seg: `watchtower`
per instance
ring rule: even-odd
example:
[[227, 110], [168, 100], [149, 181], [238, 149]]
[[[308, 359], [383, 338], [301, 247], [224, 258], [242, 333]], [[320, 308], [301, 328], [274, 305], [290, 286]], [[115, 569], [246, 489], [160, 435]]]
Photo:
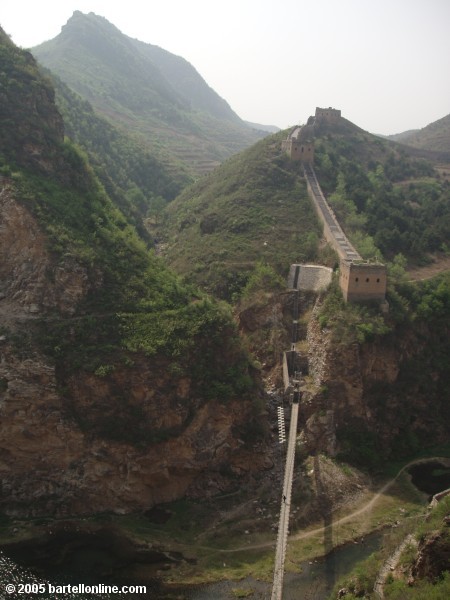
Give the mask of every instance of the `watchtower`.
[[385, 265], [377, 262], [344, 260], [340, 259], [340, 278], [339, 282], [345, 301], [357, 301], [372, 300], [380, 302], [384, 302], [386, 293], [387, 281], [387, 271]]
[[317, 121], [329, 123], [336, 123], [340, 120], [341, 116], [341, 110], [335, 109], [331, 107], [327, 108], [322, 108], [316, 107], [315, 116]]
[[297, 126], [282, 143], [282, 149], [286, 151], [289, 156], [292, 160], [298, 161], [309, 164], [312, 164], [314, 159], [314, 130], [312, 125]]

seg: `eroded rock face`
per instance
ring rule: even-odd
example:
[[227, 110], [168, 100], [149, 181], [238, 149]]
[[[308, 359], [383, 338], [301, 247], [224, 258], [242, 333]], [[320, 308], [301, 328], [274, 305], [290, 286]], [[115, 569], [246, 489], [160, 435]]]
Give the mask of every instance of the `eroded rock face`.
[[[416, 323], [414, 328], [404, 328], [380, 339], [362, 344], [343, 345], [332, 340], [331, 330], [321, 328], [314, 313], [307, 328], [309, 373], [314, 383], [315, 391], [303, 407], [304, 423], [302, 438], [309, 451], [322, 450], [334, 455], [339, 449], [335, 433], [341, 427], [351, 427], [356, 423], [362, 424], [363, 428], [376, 433], [381, 446], [387, 450], [407, 431], [424, 439], [444, 440], [446, 436], [445, 401], [436, 390], [444, 386], [442, 369], [433, 363], [433, 346], [439, 347], [445, 334], [445, 326], [437, 329], [425, 323]], [[434, 394], [433, 411], [429, 412], [432, 394]]]
[[64, 315], [73, 314], [79, 301], [85, 297], [91, 286], [86, 269], [70, 256], [57, 262], [48, 252], [48, 241], [35, 219], [27, 209], [15, 199], [12, 187], [4, 181], [0, 188], [0, 302], [9, 305], [9, 313], [13, 310], [36, 314], [51, 310], [56, 310]]
[[[291, 290], [279, 293], [261, 293], [260, 297], [248, 306], [241, 307], [238, 317], [240, 330], [247, 339], [252, 352], [259, 360], [263, 368], [264, 377], [268, 387], [275, 387], [282, 388], [283, 384], [282, 359], [283, 353], [291, 348], [293, 332], [293, 314], [295, 299]], [[299, 316], [308, 312], [312, 309], [316, 295], [308, 292], [300, 292], [298, 296]], [[303, 319], [295, 324], [297, 341], [306, 338], [306, 329], [305, 320]], [[302, 361], [300, 356], [299, 361], [304, 363], [303, 368], [303, 374], [307, 372], [306, 355]]]
[[417, 557], [411, 571], [412, 579], [422, 579], [426, 578], [434, 583], [444, 572], [448, 570], [450, 562], [450, 544], [448, 536], [445, 530], [432, 532], [419, 542]]
[[[236, 428], [247, 418], [251, 418], [249, 407], [238, 400], [226, 405], [214, 401], [199, 407], [190, 416], [182, 405], [182, 397], [163, 394], [164, 388], [159, 387], [156, 401], [154, 396], [155, 372], [137, 369], [126, 374], [128, 380], [138, 377], [136, 385], [122, 389], [124, 394], [129, 393], [128, 406], [141, 407], [150, 425], [149, 432], [159, 435], [174, 426], [176, 432], [160, 442], [133, 444], [133, 431], [127, 432], [129, 443], [107, 438], [108, 431], [96, 430], [95, 423], [103, 424], [101, 411], [109, 412], [108, 419], [117, 419], [115, 436], [119, 437], [124, 408], [116, 398], [108, 395], [109, 386], [118, 384], [92, 376], [73, 384], [71, 400], [59, 391], [53, 367], [37, 356], [21, 360], [16, 357], [8, 343], [4, 342], [1, 348], [0, 380], [3, 388], [0, 405], [1, 420], [0, 429], [2, 493], [0, 503], [3, 511], [16, 515], [39, 515], [46, 514], [69, 515], [103, 511], [126, 512], [149, 508], [155, 504], [176, 499], [187, 493], [204, 497], [230, 487], [230, 477], [221, 475], [225, 468], [236, 476], [249, 473], [265, 466], [263, 458], [236, 436]], [[132, 421], [124, 419], [123, 427], [132, 427]], [[75, 413], [71, 402], [76, 402], [79, 413]], [[159, 374], [159, 386], [165, 385]]]
[[[0, 510], [12, 515], [71, 515], [103, 511], [122, 513], [149, 508], [158, 503], [174, 500], [186, 494], [196, 497], [206, 497], [237, 484], [235, 480], [271, 466], [264, 457], [264, 448], [244, 443], [246, 423], [254, 418], [251, 403], [238, 400], [225, 404], [214, 401], [203, 404], [189, 396], [189, 382], [184, 378], [173, 388], [168, 368], [164, 377], [159, 363], [155, 372], [151, 365], [140, 364], [108, 378], [91, 375], [73, 377], [69, 389], [61, 390], [56, 378], [54, 366], [37, 354], [24, 359], [17, 356], [16, 351], [6, 339], [0, 345], [0, 475], [2, 482]], [[148, 427], [139, 428], [133, 412], [138, 410]]]
[[173, 376], [169, 362], [136, 355], [132, 364], [99, 375], [73, 370], [71, 374], [59, 372], [50, 358], [42, 353], [37, 337], [43, 329], [37, 327], [36, 316], [45, 324], [46, 319], [69, 319], [93, 285], [83, 267], [72, 258], [56, 262], [47, 249], [45, 236], [32, 215], [15, 200], [11, 189], [4, 184], [0, 196], [0, 278], [2, 289], [0, 308], [0, 474], [1, 482], [0, 511], [17, 516], [55, 515], [63, 516], [105, 511], [121, 513], [150, 508], [157, 503], [174, 500], [185, 495], [204, 497], [248, 481], [255, 473], [271, 466], [265, 457], [265, 451], [246, 436], [247, 427], [255, 418], [253, 402], [236, 398], [226, 404], [198, 397], [188, 373]]

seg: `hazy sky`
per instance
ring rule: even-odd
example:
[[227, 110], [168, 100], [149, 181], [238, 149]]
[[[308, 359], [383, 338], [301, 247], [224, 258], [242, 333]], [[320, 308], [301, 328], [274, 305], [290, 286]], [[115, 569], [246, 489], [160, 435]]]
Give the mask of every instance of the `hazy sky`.
[[305, 122], [316, 106], [340, 108], [344, 116], [361, 127], [375, 133], [389, 134], [422, 127], [450, 113], [450, 0], [119, 0], [4, 0], [0, 9], [0, 24], [17, 45], [28, 48], [56, 36], [75, 10], [95, 13], [105, 17], [127, 35], [161, 47], [188, 60], [219, 95], [226, 99], [242, 119], [284, 127]]

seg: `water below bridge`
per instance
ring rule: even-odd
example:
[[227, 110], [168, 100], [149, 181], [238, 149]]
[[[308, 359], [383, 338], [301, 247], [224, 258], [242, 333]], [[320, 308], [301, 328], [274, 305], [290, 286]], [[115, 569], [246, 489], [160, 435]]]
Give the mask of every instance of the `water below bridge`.
[[[74, 534], [73, 539], [66, 540], [59, 549], [53, 545], [52, 551], [56, 552], [56, 558], [51, 565], [49, 560], [42, 560], [43, 555], [48, 556], [48, 549], [42, 546], [42, 540], [36, 540], [33, 554], [33, 541], [29, 542], [26, 553], [15, 553], [13, 558], [0, 551], [0, 600], [42, 600], [49, 597], [38, 594], [14, 596], [6, 593], [2, 586], [8, 583], [49, 581], [60, 585], [64, 583], [98, 583], [111, 584], [111, 577], [101, 578], [96, 577], [96, 565], [100, 564], [105, 565], [111, 562], [111, 545], [109, 537], [99, 541], [97, 547], [86, 551], [86, 546], [80, 543], [79, 535]], [[337, 581], [379, 547], [382, 534], [375, 533], [365, 537], [364, 542], [356, 544], [352, 543], [336, 548], [323, 559], [297, 565], [298, 573], [285, 573], [282, 600], [297, 600], [302, 597], [311, 600], [320, 600], [325, 599]], [[243, 590], [248, 589], [253, 591], [252, 600], [269, 600], [273, 583], [260, 581], [250, 578], [239, 581], [227, 581], [199, 586], [165, 589], [156, 578], [149, 578], [145, 583], [147, 587], [147, 594], [129, 596], [134, 600], [138, 597], [145, 600], [229, 600], [233, 590]], [[412, 466], [407, 469], [412, 475], [412, 481], [422, 491], [430, 495], [449, 487], [450, 470], [448, 461], [434, 460]], [[94, 597], [67, 594], [63, 596], [54, 596], [54, 600], [64, 599], [83, 600]], [[96, 600], [104, 600], [112, 597], [105, 595], [95, 595]], [[129, 578], [122, 582], [120, 578], [113, 582], [119, 585], [128, 583]], [[42, 557], [34, 563], [29, 558], [34, 555]], [[54, 566], [59, 562], [60, 569]]]
[[[283, 600], [298, 600], [303, 597], [312, 600], [323, 600], [332, 589], [337, 579], [345, 575], [359, 562], [368, 556], [378, 548], [382, 536], [379, 532], [365, 538], [364, 543], [346, 545], [336, 549], [323, 559], [315, 561], [307, 561], [297, 566], [301, 573], [295, 574], [288, 573], [284, 577]], [[206, 585], [165, 589], [155, 581], [147, 583], [147, 593], [130, 596], [134, 600], [138, 599], [165, 600], [229, 600], [236, 595], [232, 592], [248, 590], [253, 594], [248, 597], [254, 600], [269, 600], [273, 583], [257, 580], [250, 577], [239, 581], [226, 581]], [[53, 577], [47, 579], [53, 583], [82, 582], [87, 583], [93, 577], [85, 575], [89, 570], [89, 563], [93, 558], [104, 562], [111, 559], [106, 548], [102, 551], [98, 548], [88, 553], [72, 556], [70, 562], [72, 569], [70, 573], [65, 569], [58, 574], [53, 570]], [[0, 555], [0, 581], [7, 582], [43, 581], [43, 578], [32, 575], [10, 559]], [[67, 594], [63, 597], [68, 600], [91, 600], [89, 596]], [[12, 596], [4, 594], [0, 588], [0, 600], [13, 600]], [[95, 599], [104, 600], [114, 596], [96, 595]], [[34, 594], [33, 600], [42, 600], [45, 596]], [[26, 598], [22, 595], [16, 598]]]

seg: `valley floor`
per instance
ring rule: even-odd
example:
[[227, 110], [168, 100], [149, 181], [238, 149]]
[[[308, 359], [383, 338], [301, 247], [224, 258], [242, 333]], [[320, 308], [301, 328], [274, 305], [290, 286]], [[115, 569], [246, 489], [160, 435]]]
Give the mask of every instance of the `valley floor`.
[[[288, 540], [288, 555], [285, 570], [294, 573], [298, 571], [301, 562], [319, 559], [335, 548], [350, 543], [364, 543], [364, 538], [373, 531], [399, 528], [404, 523], [422, 518], [426, 508], [426, 496], [418, 491], [412, 484], [406, 469], [417, 461], [414, 461], [403, 467], [395, 477], [386, 482], [377, 489], [365, 488], [353, 503], [349, 498], [348, 504], [337, 510], [322, 515], [320, 521], [301, 530], [293, 531]], [[168, 574], [167, 580], [189, 583], [197, 583], [225, 579], [238, 579], [249, 576], [269, 581], [272, 575], [274, 550], [276, 541], [276, 532], [253, 530], [251, 519], [246, 518], [239, 528], [238, 515], [234, 514], [236, 520], [231, 526], [234, 511], [223, 511], [220, 516], [220, 520], [197, 536], [197, 539], [192, 541], [189, 548], [190, 552], [197, 555], [197, 565], [183, 565]], [[253, 505], [249, 501], [247, 509]], [[189, 552], [186, 546], [184, 551]]]

